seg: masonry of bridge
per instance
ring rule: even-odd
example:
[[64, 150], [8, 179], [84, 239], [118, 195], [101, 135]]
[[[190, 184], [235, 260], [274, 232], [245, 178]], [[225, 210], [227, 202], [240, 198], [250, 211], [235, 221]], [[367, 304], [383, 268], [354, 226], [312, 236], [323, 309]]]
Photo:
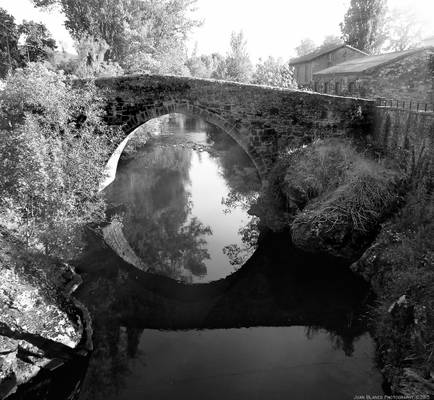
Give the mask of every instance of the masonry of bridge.
[[180, 113], [199, 117], [220, 128], [228, 134], [244, 149], [254, 162], [261, 176], [266, 174], [278, 154], [287, 150], [310, 142], [316, 138], [336, 136], [347, 137], [363, 137], [371, 131], [375, 105], [373, 101], [327, 95], [309, 92], [230, 82], [171, 76], [142, 75], [96, 79], [97, 86], [106, 90], [107, 104], [107, 123], [121, 126], [126, 134], [131, 133], [134, 129], [151, 119], [170, 113]]

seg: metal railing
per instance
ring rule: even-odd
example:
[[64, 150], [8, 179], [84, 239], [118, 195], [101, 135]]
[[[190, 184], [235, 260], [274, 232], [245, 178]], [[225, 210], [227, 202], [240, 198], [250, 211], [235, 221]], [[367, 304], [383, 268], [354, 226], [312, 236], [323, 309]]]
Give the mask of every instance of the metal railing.
[[427, 103], [419, 102], [411, 100], [397, 100], [381, 98], [376, 98], [376, 105], [379, 106], [389, 107], [393, 108], [410, 110], [419, 111], [430, 112], [434, 112], [434, 103]]

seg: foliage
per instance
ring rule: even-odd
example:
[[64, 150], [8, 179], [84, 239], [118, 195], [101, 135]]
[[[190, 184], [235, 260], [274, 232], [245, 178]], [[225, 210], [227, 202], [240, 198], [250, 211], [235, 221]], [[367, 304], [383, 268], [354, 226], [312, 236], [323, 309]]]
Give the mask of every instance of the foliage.
[[[379, 301], [375, 309], [373, 322], [377, 339], [380, 343], [379, 350], [384, 367], [393, 387], [400, 386], [404, 368], [410, 368], [417, 372], [421, 378], [429, 379], [429, 375], [434, 366], [433, 352], [434, 334], [434, 272], [432, 267], [434, 263], [434, 205], [432, 160], [424, 160], [428, 166], [428, 173], [413, 175], [403, 208], [384, 226], [375, 244], [370, 250], [377, 273], [374, 278], [378, 287]], [[405, 295], [405, 302], [402, 307], [397, 307], [395, 301]]]
[[385, 44], [385, 49], [393, 51], [403, 51], [414, 47], [421, 41], [422, 35], [422, 27], [420, 21], [418, 21], [414, 13], [411, 9], [392, 9], [387, 18], [387, 40]]
[[296, 52], [299, 57], [306, 55], [312, 52], [316, 49], [316, 46], [313, 40], [309, 38], [303, 38], [300, 43], [295, 49]]
[[240, 33], [232, 32], [230, 42], [230, 50], [223, 63], [222, 61], [218, 66], [212, 77], [216, 79], [220, 79], [238, 82], [249, 82], [252, 71], [252, 65], [247, 50], [247, 43], [241, 30]]
[[6, 79], [6, 86], [0, 93], [2, 119], [8, 122], [1, 127], [0, 158], [2, 165], [0, 185], [2, 211], [1, 216], [3, 223], [16, 230], [29, 246], [43, 250], [46, 254], [70, 258], [81, 247], [81, 234], [85, 224], [101, 220], [104, 216], [104, 203], [98, 192], [98, 183], [101, 178], [104, 165], [110, 150], [109, 138], [112, 133], [102, 122], [102, 100], [95, 87], [89, 84], [81, 88], [73, 88], [62, 74], [50, 71], [41, 64], [30, 64], [27, 68], [18, 70]]
[[186, 59], [186, 50], [183, 43], [173, 44], [175, 43], [167, 43], [167, 44], [151, 51], [140, 50], [136, 52], [133, 52], [127, 56], [122, 64], [128, 73], [166, 74], [175, 75], [189, 75], [188, 67], [185, 65]]
[[19, 26], [18, 31], [20, 35], [20, 39], [23, 40], [22, 49], [23, 58], [28, 62], [35, 62], [47, 60], [52, 52], [56, 49], [56, 42], [51, 36], [45, 25], [31, 21], [23, 21], [23, 23]]
[[351, 0], [349, 8], [344, 17], [344, 22], [340, 24], [342, 36], [346, 44], [350, 45], [360, 50], [370, 53], [375, 53], [379, 51], [386, 38], [384, 30], [385, 22], [386, 4], [386, 0]]
[[102, 77], [107, 76], [118, 76], [123, 74], [123, 70], [118, 63], [110, 61], [105, 61], [105, 54], [109, 47], [103, 39], [96, 39], [90, 36], [86, 36], [81, 38], [76, 44], [78, 57], [72, 64], [70, 72], [80, 78]]
[[343, 44], [342, 40], [340, 37], [333, 35], [326, 35], [321, 46], [326, 47], [326, 46], [337, 45]]
[[292, 228], [296, 229], [297, 225], [307, 223], [316, 228], [320, 234], [336, 228], [349, 226], [353, 235], [360, 235], [371, 234], [378, 226], [388, 211], [390, 212], [397, 198], [393, 173], [383, 169], [374, 163], [364, 161], [359, 162], [344, 174], [344, 182], [334, 191], [323, 196], [306, 208], [303, 213], [298, 215], [295, 219]]
[[197, 0], [164, 0], [160, 1], [146, 0], [34, 0], [35, 5], [43, 7], [58, 4], [66, 15], [66, 26], [73, 38], [78, 41], [83, 37], [90, 36], [99, 40], [103, 39], [109, 46], [104, 58], [119, 62], [123, 66], [124, 61], [127, 60], [126, 67], [132, 70], [133, 57], [137, 53], [139, 60], [139, 69], [143, 69], [144, 59], [156, 59], [158, 64], [166, 65], [169, 60], [170, 56], [163, 62], [162, 58], [168, 48], [175, 50], [179, 44], [184, 42], [191, 29], [199, 25], [199, 21], [192, 19], [189, 14]]
[[190, 58], [186, 60], [185, 64], [189, 70], [190, 75], [194, 77], [201, 78], [210, 78], [215, 75], [216, 70], [218, 69], [220, 64], [224, 62], [224, 57], [218, 53], [213, 53], [210, 55], [206, 55], [196, 56], [196, 49]]
[[9, 15], [4, 9], [0, 8], [0, 78], [3, 78], [11, 71], [22, 64], [22, 58], [18, 48], [19, 33], [17, 25], [15, 23], [13, 16]]
[[284, 63], [279, 59], [275, 59], [271, 56], [264, 61], [260, 60], [256, 67], [255, 71], [252, 78], [252, 83], [257, 84], [281, 87], [286, 88], [297, 88], [297, 85], [294, 76], [293, 68], [286, 63]]
[[258, 203], [258, 211], [268, 225], [274, 229], [279, 230], [289, 225], [298, 214], [311, 203], [313, 208], [309, 212], [309, 217], [321, 218], [325, 222], [345, 220], [352, 224], [353, 228], [362, 232], [370, 227], [370, 223], [378, 217], [382, 206], [392, 199], [395, 175], [374, 162], [359, 154], [352, 145], [344, 141], [328, 140], [319, 140], [310, 145], [289, 152], [281, 158], [271, 172], [268, 187], [262, 195]]

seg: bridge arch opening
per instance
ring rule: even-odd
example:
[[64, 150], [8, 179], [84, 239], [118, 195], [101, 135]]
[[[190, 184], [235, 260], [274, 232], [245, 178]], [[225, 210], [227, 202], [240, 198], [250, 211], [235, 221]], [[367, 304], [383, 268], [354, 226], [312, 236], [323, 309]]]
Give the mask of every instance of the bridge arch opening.
[[155, 118], [159, 118], [168, 114], [182, 114], [188, 117], [197, 118], [201, 119], [207, 123], [218, 128], [233, 139], [244, 151], [250, 159], [258, 172], [261, 179], [263, 178], [262, 173], [264, 169], [261, 161], [252, 151], [246, 141], [242, 139], [244, 137], [233, 124], [230, 123], [219, 115], [194, 104], [185, 101], [180, 103], [176, 102], [165, 104], [159, 107], [151, 107], [147, 108], [143, 111], [139, 112], [132, 116], [126, 123], [123, 129], [126, 134], [129, 135], [134, 132], [137, 128]]
[[251, 161], [257, 172], [262, 183], [264, 180], [264, 173], [265, 169], [260, 158], [249, 149], [248, 143], [242, 140], [243, 136], [236, 128], [223, 118], [216, 114], [201, 107], [184, 102], [182, 103], [173, 103], [158, 107], [150, 107], [131, 116], [127, 122], [123, 125], [123, 130], [126, 136], [116, 149], [108, 161], [104, 172], [104, 178], [100, 184], [100, 191], [103, 190], [114, 181], [118, 165], [121, 155], [128, 143], [134, 136], [139, 128], [145, 124], [153, 120], [167, 115], [176, 114], [180, 114], [185, 116], [202, 120], [206, 123], [219, 129], [225, 134], [232, 138], [237, 145], [241, 148]]
[[[113, 218], [110, 225], [103, 228], [105, 241], [122, 259], [144, 271], [151, 271], [176, 279], [218, 280], [234, 272], [234, 265], [241, 265], [255, 248], [256, 221], [248, 212], [249, 204], [256, 199], [261, 183], [259, 175], [249, 156], [233, 138], [218, 129], [214, 129], [202, 119], [185, 117], [185, 114], [172, 113], [139, 131], [139, 136], [125, 152], [125, 161], [119, 165], [115, 181], [104, 193], [110, 205], [115, 205], [120, 211], [119, 218]], [[129, 137], [123, 141], [124, 148]], [[138, 133], [136, 128], [130, 135]]]

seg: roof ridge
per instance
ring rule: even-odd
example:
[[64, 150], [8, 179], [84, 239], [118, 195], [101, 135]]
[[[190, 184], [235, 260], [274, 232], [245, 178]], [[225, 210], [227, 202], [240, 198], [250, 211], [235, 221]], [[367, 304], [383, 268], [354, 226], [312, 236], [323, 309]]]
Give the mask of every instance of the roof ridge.
[[[370, 72], [381, 66], [398, 61], [400, 59], [405, 57], [426, 50], [430, 47], [419, 47], [421, 48], [410, 49], [406, 50], [367, 56], [368, 57], [362, 57], [349, 60], [343, 62], [316, 72], [312, 75], [341, 74], [348, 74], [355, 73]], [[379, 61], [375, 62], [375, 58], [379, 58]], [[344, 67], [350, 67], [347, 69]], [[359, 68], [355, 67], [359, 66]]]
[[342, 44], [332, 44], [322, 48], [322, 46], [319, 47], [315, 50], [305, 55], [293, 58], [289, 60], [289, 64], [296, 64], [298, 63], [310, 61], [316, 58], [328, 53], [336, 50], [343, 47], [347, 47], [360, 53], [365, 55], [369, 55], [367, 53], [353, 47], [345, 43], [340, 43]]

